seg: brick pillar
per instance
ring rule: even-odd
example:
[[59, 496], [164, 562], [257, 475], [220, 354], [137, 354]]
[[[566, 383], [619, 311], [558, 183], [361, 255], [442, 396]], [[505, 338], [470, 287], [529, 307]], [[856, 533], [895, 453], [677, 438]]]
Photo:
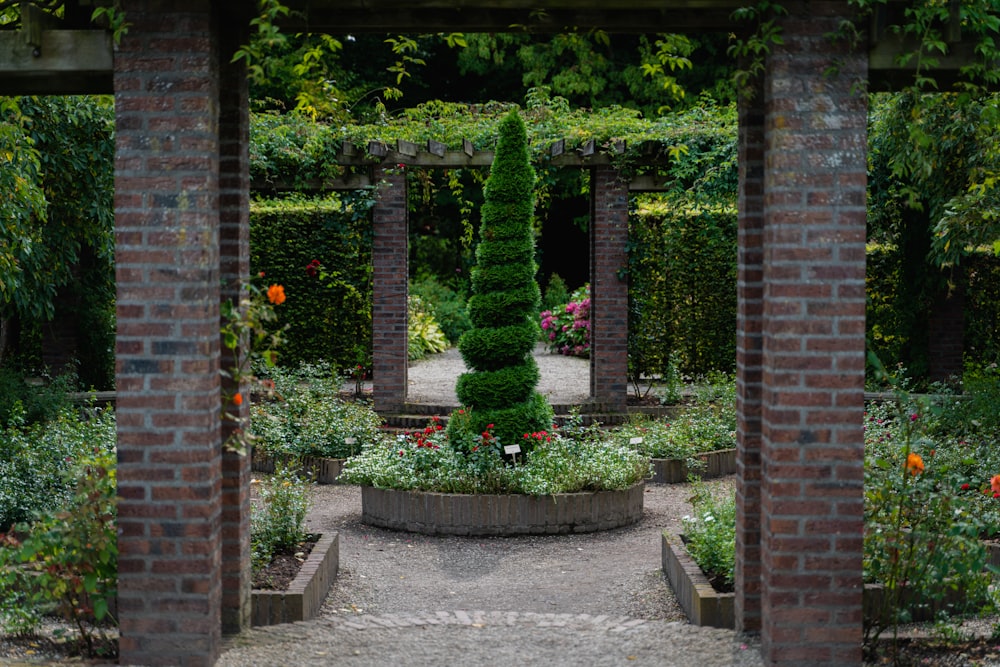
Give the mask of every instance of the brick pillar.
[[628, 183], [620, 178], [617, 170], [610, 166], [597, 166], [592, 170], [591, 187], [591, 397], [606, 410], [625, 412], [627, 392], [628, 285], [626, 281], [619, 278], [619, 271], [627, 266], [626, 246], [628, 241]]
[[117, 319], [116, 359], [119, 514], [119, 564], [120, 664], [165, 665], [213, 665], [220, 652], [221, 468], [219, 347], [219, 209], [218, 54], [211, 5], [199, 0], [134, 0], [124, 4], [131, 27], [115, 54], [116, 159], [115, 172]]
[[406, 181], [404, 173], [389, 173], [377, 167], [374, 180], [380, 183], [378, 199], [373, 212], [374, 237], [373, 250], [373, 397], [376, 410], [383, 413], [401, 411], [407, 395], [408, 348], [407, 317], [408, 274], [408, 218]]
[[[784, 44], [771, 46], [765, 69], [764, 299], [762, 376], [761, 469], [761, 648], [765, 665], [861, 665], [862, 659], [863, 404], [865, 344], [866, 95], [851, 88], [867, 76], [867, 55], [862, 45], [855, 53], [826, 36], [852, 15], [846, 0], [789, 4], [790, 15], [782, 20]], [[830, 76], [823, 73], [836, 64], [840, 73]]]
[[[250, 18], [236, 2], [226, 8], [225, 20], [231, 28], [220, 32], [219, 56], [220, 68], [220, 174], [219, 178], [220, 240], [220, 270], [223, 300], [238, 303], [240, 296], [240, 285], [249, 279], [249, 140], [248, 86], [245, 61], [231, 63], [232, 55], [249, 37], [247, 30]], [[237, 633], [250, 625], [251, 598], [250, 535], [250, 456], [224, 450], [222, 456], [222, 632]], [[224, 442], [229, 438], [239, 420], [245, 421], [249, 415], [249, 400], [238, 406], [230, 406], [229, 410], [235, 420], [222, 422], [222, 438]], [[222, 367], [227, 368], [234, 364], [233, 352], [220, 345]], [[237, 390], [230, 379], [222, 378], [222, 391], [228, 395]]]
[[761, 375], [763, 296], [763, 204], [764, 132], [763, 91], [758, 84], [751, 97], [739, 101], [739, 152], [738, 277], [737, 360], [737, 519], [735, 589], [735, 610], [737, 629], [741, 632], [755, 632], [760, 630], [760, 458], [761, 430]]

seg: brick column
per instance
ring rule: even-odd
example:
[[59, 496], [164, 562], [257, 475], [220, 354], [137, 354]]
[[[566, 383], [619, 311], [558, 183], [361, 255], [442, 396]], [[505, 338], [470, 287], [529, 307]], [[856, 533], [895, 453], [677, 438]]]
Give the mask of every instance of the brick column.
[[[246, 14], [247, 4], [231, 3], [225, 9], [224, 19], [230, 28], [220, 31], [219, 57], [220, 69], [220, 174], [219, 178], [220, 238], [220, 270], [223, 300], [237, 303], [240, 297], [240, 285], [249, 279], [249, 139], [248, 85], [245, 61], [232, 63], [232, 54], [247, 41], [250, 16]], [[250, 456], [223, 450], [222, 458], [222, 632], [236, 633], [250, 626], [251, 596], [250, 535]], [[249, 400], [238, 406], [230, 406], [229, 411], [236, 419], [245, 420], [249, 417]], [[233, 353], [220, 345], [222, 367], [227, 368], [234, 364]], [[222, 421], [222, 438], [224, 443], [233, 432], [238, 421]], [[222, 391], [228, 394], [237, 390], [230, 379], [222, 378]]]
[[[867, 76], [867, 55], [862, 45], [855, 53], [826, 36], [852, 15], [846, 0], [789, 4], [790, 15], [782, 20], [784, 44], [771, 46], [765, 69], [764, 284], [761, 469], [761, 649], [766, 665], [861, 665], [862, 659], [863, 408], [865, 328], [866, 95], [851, 88]], [[823, 73], [836, 64], [840, 72], [832, 76]]]
[[408, 283], [408, 217], [406, 179], [402, 172], [389, 173], [377, 167], [374, 180], [380, 183], [378, 199], [373, 211], [374, 239], [373, 248], [373, 398], [376, 411], [384, 413], [401, 411], [406, 400], [408, 363], [407, 307]]
[[119, 566], [120, 664], [165, 665], [213, 665], [220, 651], [221, 470], [219, 348], [219, 209], [218, 64], [211, 4], [195, 0], [134, 0], [124, 4], [131, 26], [115, 55], [116, 158], [115, 169], [117, 320], [116, 364], [119, 510]]
[[738, 262], [738, 303], [736, 359], [737, 377], [737, 533], [736, 537], [735, 610], [737, 629], [742, 632], [760, 631], [760, 463], [761, 423], [761, 373], [763, 297], [763, 216], [764, 127], [763, 92], [758, 84], [752, 97], [743, 97], [739, 103], [738, 163], [739, 167]]
[[628, 239], [628, 184], [620, 178], [617, 170], [610, 166], [598, 166], [592, 169], [591, 181], [591, 396], [603, 409], [625, 412], [627, 393], [628, 284], [617, 275], [627, 264], [626, 246]]

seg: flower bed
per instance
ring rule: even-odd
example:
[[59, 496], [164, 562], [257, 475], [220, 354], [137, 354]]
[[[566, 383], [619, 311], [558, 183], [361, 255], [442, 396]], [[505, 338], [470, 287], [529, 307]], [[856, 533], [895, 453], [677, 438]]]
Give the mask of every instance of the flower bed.
[[535, 496], [523, 494], [455, 494], [362, 487], [362, 519], [365, 523], [386, 528], [432, 535], [501, 535], [554, 534], [592, 532], [633, 524], [641, 518], [643, 512], [644, 484], [640, 482], [626, 489]]
[[279, 591], [263, 590], [253, 590], [251, 594], [251, 625], [259, 626], [310, 620], [316, 616], [333, 583], [336, 578], [339, 566], [339, 533], [322, 535], [301, 567], [298, 574], [286, 590]]
[[679, 602], [693, 625], [723, 628], [735, 628], [734, 593], [720, 593], [715, 590], [701, 569], [689, 554], [680, 535], [670, 533], [665, 531], [662, 536], [662, 567]]
[[727, 449], [719, 451], [700, 454], [695, 457], [701, 464], [696, 467], [690, 466], [687, 459], [651, 459], [653, 474], [651, 481], [655, 483], [682, 483], [688, 481], [689, 475], [696, 474], [702, 478], [715, 478], [736, 473], [736, 449]]

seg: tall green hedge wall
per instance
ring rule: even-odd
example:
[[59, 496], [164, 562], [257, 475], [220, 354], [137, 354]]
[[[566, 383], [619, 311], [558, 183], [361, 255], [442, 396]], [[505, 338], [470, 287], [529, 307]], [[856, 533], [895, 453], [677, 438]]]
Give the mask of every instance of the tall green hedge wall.
[[[284, 284], [287, 300], [278, 310], [279, 323], [289, 325], [279, 355], [279, 364], [292, 367], [300, 362], [328, 361], [336, 368], [354, 367], [357, 363], [370, 368], [371, 349], [372, 229], [369, 213], [373, 201], [366, 193], [323, 200], [270, 200], [253, 203], [250, 220], [251, 274], [265, 273], [264, 282]], [[323, 265], [322, 273], [312, 276], [305, 269], [315, 259]]]
[[672, 365], [683, 374], [694, 375], [716, 370], [731, 372], [735, 366], [736, 320], [737, 218], [733, 208], [681, 208], [661, 201], [640, 206], [631, 219], [629, 247], [629, 366], [631, 375], [666, 375]]

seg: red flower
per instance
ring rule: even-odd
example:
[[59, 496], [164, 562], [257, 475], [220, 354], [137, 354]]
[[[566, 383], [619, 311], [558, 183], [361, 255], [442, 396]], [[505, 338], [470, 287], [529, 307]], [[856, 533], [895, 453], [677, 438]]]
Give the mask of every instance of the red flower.
[[[905, 465], [905, 470], [912, 475], [916, 476], [924, 471], [924, 464], [922, 458], [919, 454], [912, 452], [908, 454]], [[998, 484], [1000, 484], [1000, 474], [995, 478], [998, 479]]]
[[1000, 492], [1000, 473], [992, 477], [990, 481], [992, 491], [996, 492]]
[[314, 279], [318, 274], [321, 264], [318, 260], [314, 259], [307, 265], [305, 269], [308, 276]]
[[961, 489], [964, 490], [969, 490], [970, 486], [968, 483], [965, 483], [961, 485]]
[[232, 401], [235, 406], [239, 406], [242, 404], [243, 400], [242, 394], [238, 392], [233, 396]]

